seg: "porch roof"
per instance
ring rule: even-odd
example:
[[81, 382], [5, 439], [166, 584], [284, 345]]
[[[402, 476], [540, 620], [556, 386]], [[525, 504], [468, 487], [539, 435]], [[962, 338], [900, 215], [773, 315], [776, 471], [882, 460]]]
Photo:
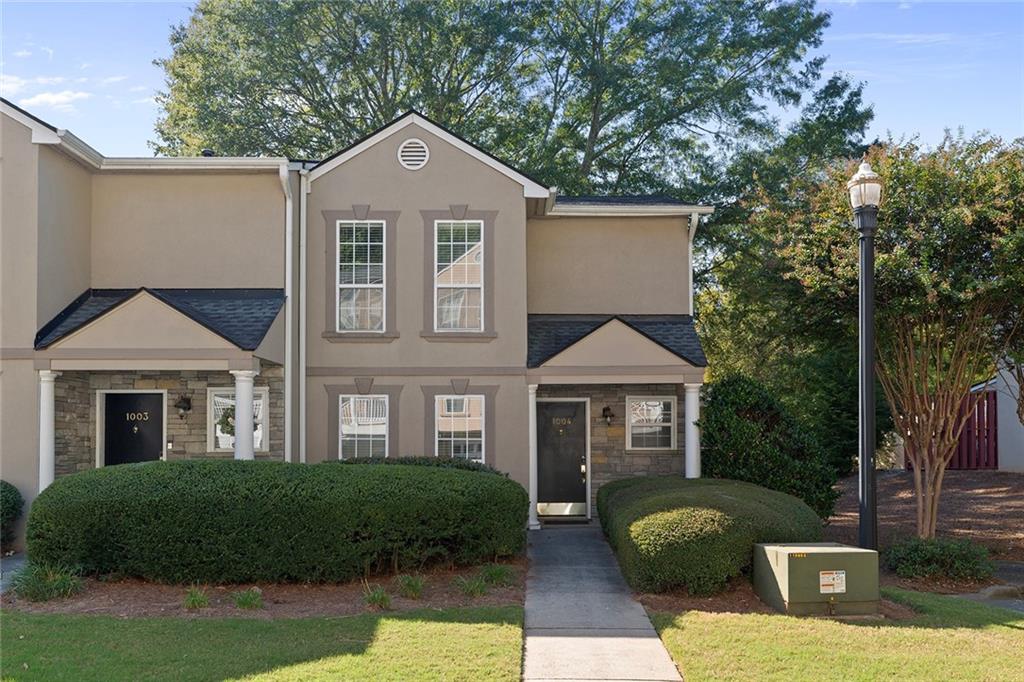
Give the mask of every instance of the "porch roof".
[[39, 330], [34, 341], [36, 350], [45, 349], [93, 321], [112, 311], [141, 292], [146, 292], [241, 349], [248, 351], [255, 351], [266, 335], [284, 302], [283, 289], [186, 289], [141, 287], [134, 289], [91, 289], [86, 291]]
[[707, 367], [707, 361], [695, 329], [691, 315], [632, 315], [598, 314], [529, 314], [528, 319], [528, 368], [537, 368], [555, 356], [611, 321], [617, 320], [676, 356], [696, 367]]

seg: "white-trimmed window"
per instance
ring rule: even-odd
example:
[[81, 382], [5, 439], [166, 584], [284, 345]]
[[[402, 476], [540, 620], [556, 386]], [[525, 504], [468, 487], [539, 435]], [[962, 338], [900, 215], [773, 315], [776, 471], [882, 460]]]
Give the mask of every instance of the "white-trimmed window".
[[336, 232], [337, 256], [337, 310], [336, 331], [341, 332], [385, 332], [385, 302], [387, 293], [385, 286], [385, 221], [368, 221], [338, 220]]
[[485, 399], [484, 395], [446, 396], [435, 397], [435, 455], [442, 457], [457, 457], [479, 462], [484, 462], [484, 443]]
[[633, 396], [626, 399], [627, 426], [627, 450], [671, 450], [676, 448], [676, 396]]
[[[225, 452], [234, 450], [235, 435], [235, 388], [207, 388], [207, 450], [211, 452]], [[269, 389], [265, 387], [255, 387], [253, 398], [254, 436], [253, 444], [255, 451], [268, 451], [269, 447], [268, 439], [267, 414], [269, 402]]]
[[435, 331], [482, 331], [484, 322], [483, 299], [483, 258], [485, 246], [483, 242], [483, 223], [479, 221], [435, 221]]
[[344, 459], [363, 457], [388, 457], [389, 400], [387, 395], [340, 395], [339, 400], [339, 458]]

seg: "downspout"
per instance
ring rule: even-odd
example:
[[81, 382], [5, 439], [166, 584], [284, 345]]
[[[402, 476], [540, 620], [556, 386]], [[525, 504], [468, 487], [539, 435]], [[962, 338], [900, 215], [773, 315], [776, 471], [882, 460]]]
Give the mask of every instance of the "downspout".
[[283, 162], [279, 167], [279, 177], [285, 196], [285, 315], [284, 376], [284, 457], [286, 462], [292, 462], [292, 452], [293, 412], [292, 408], [293, 396], [293, 347], [294, 321], [293, 298], [293, 199], [289, 178], [289, 162]]
[[689, 313], [691, 317], [695, 315], [694, 300], [694, 278], [693, 265], [694, 259], [693, 246], [694, 238], [699, 222], [699, 214], [695, 212], [690, 214], [690, 219], [688, 239], [688, 250], [687, 277], [689, 296]]
[[306, 342], [307, 320], [307, 198], [310, 188], [308, 173], [307, 169], [300, 169], [300, 203], [299, 228], [300, 232], [299, 245], [299, 287], [301, 294], [299, 316], [299, 418], [300, 425], [299, 442], [299, 462], [306, 463], [306, 427], [307, 423], [306, 376]]

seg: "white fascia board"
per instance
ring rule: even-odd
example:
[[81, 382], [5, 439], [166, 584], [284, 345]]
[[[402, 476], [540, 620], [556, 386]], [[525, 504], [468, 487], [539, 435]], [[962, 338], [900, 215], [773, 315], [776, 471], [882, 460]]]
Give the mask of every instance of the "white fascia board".
[[174, 170], [195, 171], [267, 171], [278, 172], [281, 167], [287, 168], [288, 162], [287, 158], [269, 157], [141, 157], [138, 158], [125, 157], [121, 158], [104, 158], [100, 166], [101, 171], [141, 171], [145, 170], [162, 171]]
[[553, 217], [606, 217], [627, 216], [642, 217], [707, 215], [714, 213], [714, 208], [709, 206], [697, 206], [666, 204], [636, 205], [567, 205], [559, 206], [556, 201], [555, 205], [547, 214]]
[[37, 144], [59, 144], [61, 140], [59, 134], [52, 129], [4, 102], [0, 102], [0, 111], [22, 125], [28, 128], [32, 133], [31, 142]]
[[310, 183], [371, 147], [413, 124], [420, 126], [439, 138], [523, 186], [523, 197], [528, 198], [536, 198], [547, 199], [550, 193], [549, 189], [531, 180], [520, 173], [416, 114], [410, 114], [387, 127], [322, 165], [310, 171], [309, 176]]

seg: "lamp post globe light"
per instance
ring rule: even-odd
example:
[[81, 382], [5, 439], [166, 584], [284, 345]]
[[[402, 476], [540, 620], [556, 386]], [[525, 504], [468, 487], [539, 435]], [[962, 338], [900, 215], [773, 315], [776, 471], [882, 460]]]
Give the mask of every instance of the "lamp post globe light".
[[877, 550], [877, 516], [875, 474], [875, 402], [874, 379], [875, 370], [874, 351], [874, 236], [877, 225], [878, 208], [881, 202], [882, 185], [880, 176], [873, 171], [867, 161], [863, 161], [847, 185], [856, 227], [860, 234], [859, 245], [859, 442], [858, 454], [859, 484], [859, 520], [858, 543], [861, 548]]

